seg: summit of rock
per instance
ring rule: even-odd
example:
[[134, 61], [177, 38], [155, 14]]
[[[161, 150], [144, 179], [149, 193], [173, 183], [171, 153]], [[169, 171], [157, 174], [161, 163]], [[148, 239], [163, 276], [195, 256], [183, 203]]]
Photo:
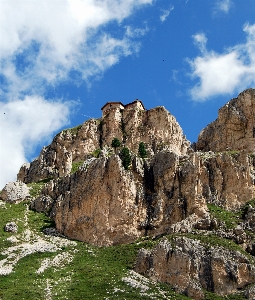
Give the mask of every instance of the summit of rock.
[[203, 129], [199, 135], [196, 145], [196, 150], [207, 151], [212, 151], [216, 152], [232, 150], [243, 150], [247, 152], [254, 152], [255, 150], [255, 89], [248, 89], [238, 95], [238, 97], [231, 100], [218, 111], [218, 118]]

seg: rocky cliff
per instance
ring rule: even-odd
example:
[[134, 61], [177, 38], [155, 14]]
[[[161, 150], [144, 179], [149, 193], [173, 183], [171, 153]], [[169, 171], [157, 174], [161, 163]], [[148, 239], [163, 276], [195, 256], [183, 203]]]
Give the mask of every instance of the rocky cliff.
[[198, 138], [198, 141], [196, 145], [197, 150], [206, 151], [214, 151], [216, 152], [232, 150], [243, 150], [249, 152], [254, 152], [255, 150], [254, 144], [255, 138], [255, 89], [248, 89], [241, 93], [240, 93], [238, 97], [233, 99], [221, 108], [219, 110], [217, 119], [202, 130]]
[[133, 152], [137, 154], [139, 143], [143, 142], [146, 144], [148, 155], [151, 156], [163, 149], [168, 149], [179, 155], [185, 154], [190, 144], [185, 137], [181, 128], [174, 117], [163, 107], [157, 107], [150, 110], [142, 110], [137, 108], [124, 110], [112, 109], [101, 119], [94, 119], [87, 121], [81, 125], [74, 128], [65, 130], [56, 135], [52, 142], [49, 146], [43, 148], [38, 158], [29, 164], [24, 164], [21, 168], [18, 174], [18, 180], [28, 183], [33, 182], [47, 178], [57, 178], [71, 173], [72, 163], [87, 160], [95, 150], [104, 148], [104, 146], [110, 146], [113, 138], [117, 138], [127, 147]]
[[[16, 198], [11, 194], [12, 187], [17, 185], [27, 192], [26, 185], [31, 189], [39, 185], [43, 188], [33, 196], [30, 207], [39, 212], [44, 212], [55, 222], [57, 231], [65, 236], [99, 246], [107, 246], [134, 242], [138, 239], [149, 238], [154, 239], [156, 244], [153, 250], [143, 250], [139, 252], [135, 270], [151, 279], [168, 283], [178, 291], [194, 299], [205, 299], [206, 295], [204, 291], [225, 295], [242, 292], [242, 296], [252, 299], [255, 293], [252, 286], [255, 282], [254, 260], [255, 250], [255, 200], [255, 157], [255, 130], [253, 108], [255, 104], [255, 89], [248, 89], [219, 109], [219, 118], [202, 130], [195, 146], [191, 148], [175, 118], [162, 106], [147, 111], [137, 107], [125, 109], [109, 109], [102, 119], [90, 120], [75, 128], [64, 130], [56, 136], [51, 144], [42, 150], [39, 157], [30, 164], [22, 165], [18, 175], [19, 184], [5, 187], [0, 197], [5, 201]], [[115, 150], [110, 146], [114, 138], [121, 140], [121, 146]], [[143, 156], [138, 151], [141, 141], [144, 145], [147, 155]], [[124, 163], [125, 155], [129, 155], [128, 164]], [[123, 153], [122, 148], [128, 149], [129, 154]], [[162, 236], [167, 236], [167, 239], [160, 240]]]

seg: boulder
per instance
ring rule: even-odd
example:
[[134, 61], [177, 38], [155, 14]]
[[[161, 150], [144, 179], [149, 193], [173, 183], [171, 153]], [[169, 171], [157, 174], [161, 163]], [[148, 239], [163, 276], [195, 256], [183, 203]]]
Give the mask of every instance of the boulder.
[[16, 223], [14, 222], [10, 222], [6, 224], [4, 228], [5, 231], [7, 232], [16, 233], [18, 231], [18, 227]]
[[29, 187], [24, 183], [20, 181], [15, 181], [17, 182], [11, 182], [7, 183], [0, 194], [0, 199], [2, 199], [4, 201], [11, 203], [18, 203], [25, 200], [30, 197], [29, 191]]

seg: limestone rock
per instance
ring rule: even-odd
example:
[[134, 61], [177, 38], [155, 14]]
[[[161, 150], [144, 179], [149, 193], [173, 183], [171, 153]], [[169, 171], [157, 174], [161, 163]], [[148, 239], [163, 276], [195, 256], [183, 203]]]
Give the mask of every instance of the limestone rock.
[[138, 254], [135, 267], [135, 271], [143, 275], [145, 275], [155, 280], [168, 283], [178, 291], [185, 294], [193, 299], [204, 299], [202, 288], [222, 296], [236, 293], [240, 289], [244, 288], [248, 285], [255, 283], [255, 268], [244, 255], [239, 252], [225, 249], [218, 247], [205, 247], [200, 241], [191, 239], [186, 237], [176, 237], [169, 241], [166, 239], [161, 240], [151, 251], [142, 249]]
[[101, 119], [92, 119], [75, 128], [65, 130], [56, 135], [50, 145], [43, 148], [39, 156], [30, 165], [26, 164], [22, 166], [17, 176], [18, 179], [26, 183], [34, 182], [48, 178], [57, 178], [71, 173], [72, 163], [85, 160], [97, 149], [102, 149], [111, 146], [112, 139], [116, 137], [127, 147], [134, 153], [138, 153], [139, 142], [145, 142], [148, 155], [150, 156], [164, 149], [175, 153], [179, 155], [183, 155], [187, 153], [190, 143], [183, 134], [182, 130], [174, 117], [163, 107], [157, 107], [153, 109], [145, 111], [136, 107], [132, 109], [124, 109], [123, 111], [119, 109], [111, 110]]
[[[72, 238], [99, 245], [107, 245], [130, 242], [146, 234], [151, 236], [174, 232], [191, 232], [193, 228], [207, 230], [217, 227], [216, 221], [210, 218], [207, 207], [207, 202], [216, 204], [231, 210], [237, 210], [249, 199], [255, 197], [255, 186], [249, 174], [253, 167], [250, 163], [249, 157], [243, 153], [238, 159], [226, 154], [211, 154], [203, 156], [199, 153], [193, 153], [188, 156], [180, 156], [170, 151], [162, 151], [155, 154], [152, 160], [143, 160], [134, 155], [132, 162], [132, 168], [127, 171], [123, 168], [122, 163], [118, 155], [112, 155], [108, 157], [94, 158], [87, 159], [77, 172], [57, 180], [53, 180], [46, 184], [41, 194], [31, 205], [34, 210], [47, 212], [53, 219], [60, 233]], [[243, 243], [246, 237], [242, 235], [237, 235], [238, 243]]]
[[[194, 179], [188, 180], [184, 187], [177, 177], [179, 156], [171, 152], [164, 151], [158, 153], [150, 163], [134, 157], [131, 170], [125, 170], [118, 155], [113, 155], [108, 158], [88, 159], [76, 173], [64, 177], [58, 180], [52, 180], [43, 188], [42, 193], [31, 205], [34, 210], [47, 212], [52, 217], [59, 232], [71, 238], [77, 239], [98, 245], [107, 245], [131, 242], [144, 235], [157, 235], [172, 231], [170, 226], [193, 214], [195, 222], [208, 216], [206, 202], [203, 197], [196, 197]], [[185, 194], [185, 199], [180, 198], [181, 192]], [[160, 183], [164, 180], [164, 186]]]
[[20, 181], [15, 181], [17, 182], [11, 182], [7, 183], [0, 194], [0, 199], [1, 199], [7, 202], [14, 203], [18, 203], [30, 197], [29, 190], [28, 186], [24, 183]]
[[203, 151], [215, 151], [244, 150], [247, 152], [254, 152], [255, 132], [255, 89], [248, 89], [241, 93], [240, 93], [238, 97], [231, 100], [219, 110], [217, 119], [202, 130], [198, 138], [198, 142], [196, 144], [196, 149]]
[[4, 228], [5, 231], [7, 232], [16, 233], [18, 231], [18, 227], [16, 223], [14, 222], [10, 222], [6, 224]]

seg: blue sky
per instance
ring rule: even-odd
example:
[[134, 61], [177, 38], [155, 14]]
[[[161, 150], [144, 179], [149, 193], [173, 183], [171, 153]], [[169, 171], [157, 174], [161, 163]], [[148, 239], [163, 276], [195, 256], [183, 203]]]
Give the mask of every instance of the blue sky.
[[156, 106], [165, 106], [176, 118], [190, 142], [195, 142], [200, 131], [217, 117], [217, 112], [219, 108], [246, 88], [255, 87], [255, 0], [231, 0], [48, 0], [0, 0], [0, 175], [0, 189], [7, 181], [14, 181], [20, 166], [38, 156], [42, 146], [49, 144], [53, 136], [62, 129], [75, 126], [92, 117], [98, 119], [101, 115], [101, 107], [108, 101], [120, 101], [125, 104], [141, 98], [147, 110]]

